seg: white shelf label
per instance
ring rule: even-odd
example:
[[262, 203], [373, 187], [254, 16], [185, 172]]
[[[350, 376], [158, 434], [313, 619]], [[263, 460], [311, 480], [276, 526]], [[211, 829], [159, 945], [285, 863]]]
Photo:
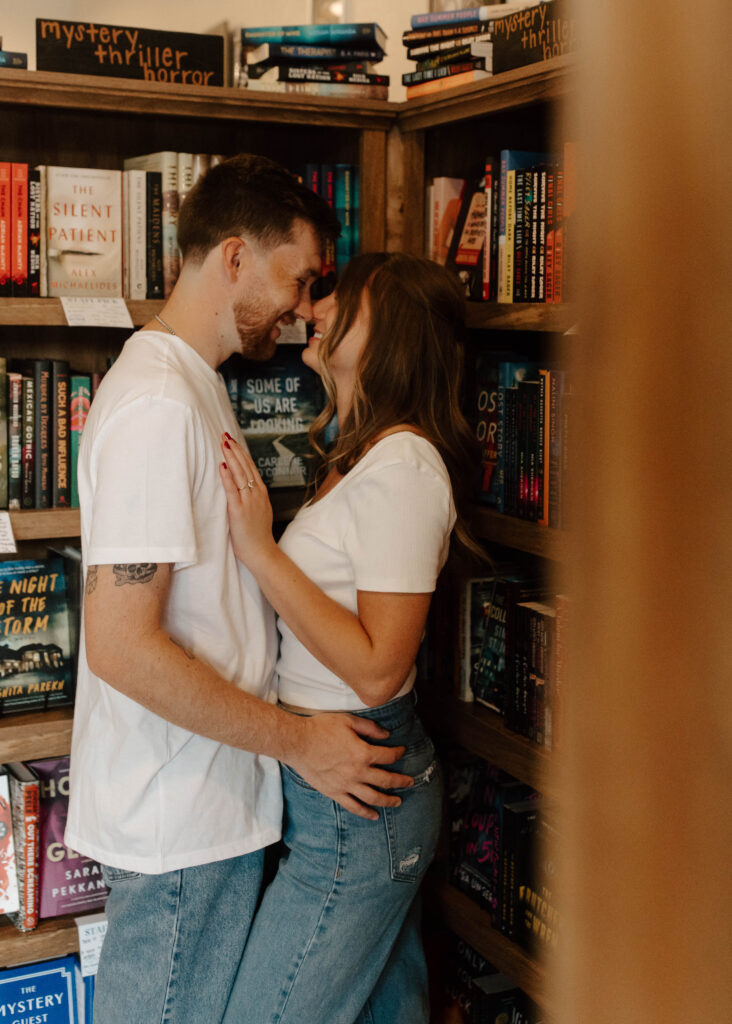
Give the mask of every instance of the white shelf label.
[[110, 327], [133, 328], [132, 319], [124, 299], [120, 298], [60, 297], [67, 321], [69, 326]]
[[103, 941], [107, 928], [107, 922], [106, 915], [102, 912], [76, 918], [79, 940], [79, 948], [82, 977], [96, 975]]
[[0, 553], [17, 553], [17, 547], [13, 532], [11, 519], [9, 511], [0, 511]]

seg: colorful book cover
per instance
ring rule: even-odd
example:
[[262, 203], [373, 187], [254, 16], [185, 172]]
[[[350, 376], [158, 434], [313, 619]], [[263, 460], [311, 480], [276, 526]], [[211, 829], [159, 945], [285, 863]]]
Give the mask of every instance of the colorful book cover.
[[5, 766], [8, 773], [18, 883], [19, 905], [18, 910], [10, 916], [16, 927], [22, 931], [31, 931], [38, 925], [38, 864], [39, 842], [39, 782], [34, 772], [23, 763], [13, 762]]
[[386, 47], [386, 34], [376, 23], [329, 23], [322, 24], [282, 26], [245, 27], [241, 29], [242, 47], [247, 48], [264, 43], [277, 44], [294, 44], [333, 45], [344, 47], [361, 47], [365, 45], [380, 49], [384, 54]]
[[0, 357], [0, 509], [6, 509], [8, 505], [8, 395], [7, 362], [5, 357]]
[[52, 407], [51, 420], [53, 463], [54, 471], [52, 475], [52, 507], [70, 507], [70, 450], [69, 427], [69, 363], [64, 360], [51, 360], [51, 385]]
[[445, 264], [455, 271], [462, 285], [466, 299], [481, 300], [483, 288], [483, 254], [485, 245], [487, 208], [484, 181], [483, 177], [471, 187], [465, 189], [454, 228]]
[[76, 296], [123, 297], [122, 194], [122, 176], [120, 171], [104, 169], [47, 166], [45, 175], [46, 235], [48, 296]]
[[542, 162], [547, 158], [543, 153], [504, 149], [500, 155], [500, 187], [498, 249], [498, 301], [508, 303], [514, 302], [513, 285], [516, 171]]
[[11, 197], [12, 193], [11, 162], [0, 162], [0, 296], [12, 296], [11, 224]]
[[35, 387], [35, 414], [34, 421], [35, 435], [34, 444], [35, 466], [35, 507], [39, 509], [50, 508], [52, 504], [52, 492], [51, 475], [53, 470], [51, 422], [52, 404], [52, 365], [49, 359], [35, 359], [33, 364]]
[[68, 849], [63, 841], [68, 811], [69, 777], [69, 756], [27, 762], [39, 777], [40, 791], [40, 851], [39, 862], [40, 918], [44, 919], [67, 914], [77, 914], [103, 907], [108, 891], [104, 883], [100, 865], [92, 859]]
[[26, 1022], [34, 1024], [79, 1024], [76, 994], [76, 984], [77, 960], [71, 956], [22, 965], [0, 971], [0, 1020]]
[[465, 583], [461, 621], [461, 646], [462, 650], [458, 699], [469, 702], [474, 700], [474, 691], [472, 682], [481, 653], [484, 635], [486, 610], [490, 608], [495, 587], [495, 576], [469, 579]]
[[444, 265], [447, 258], [455, 225], [459, 215], [463, 193], [466, 184], [465, 179], [439, 176], [432, 181], [432, 195], [433, 199], [431, 212], [433, 248], [428, 255], [437, 262]]
[[336, 275], [340, 276], [351, 258], [356, 254], [355, 247], [355, 224], [354, 167], [349, 164], [336, 164], [334, 168], [335, 174], [334, 180], [335, 212], [341, 225], [341, 233], [335, 244]]
[[12, 914], [18, 910], [19, 900], [15, 851], [8, 776], [4, 770], [0, 770], [0, 913]]
[[56, 557], [43, 560], [0, 561], [0, 713], [48, 708], [70, 704], [73, 700], [73, 681], [66, 585], [62, 562]]
[[13, 163], [11, 169], [11, 265], [14, 296], [25, 296], [29, 294], [28, 270], [28, 163]]
[[324, 406], [323, 394], [319, 376], [303, 364], [300, 346], [280, 346], [274, 358], [265, 363], [243, 362], [239, 378], [239, 422], [254, 460], [266, 484], [270, 487], [305, 486], [308, 480], [309, 428]]
[[7, 407], [8, 455], [8, 508], [18, 510], [21, 506], [22, 484], [22, 374], [15, 371], [7, 371], [7, 377], [8, 409]]
[[8, 67], [25, 69], [28, 65], [28, 57], [27, 53], [21, 52], [16, 52], [0, 50], [0, 67]]
[[176, 151], [163, 151], [125, 159], [124, 170], [140, 169], [161, 174], [162, 204], [161, 228], [162, 232], [162, 258], [164, 297], [169, 296], [177, 280], [180, 268], [177, 238], [178, 208], [178, 156]]
[[35, 507], [35, 482], [34, 477], [35, 469], [34, 434], [35, 402], [34, 395], [35, 380], [33, 376], [23, 375], [21, 396], [22, 410], [21, 435], [21, 507], [25, 509], [31, 509]]
[[70, 379], [70, 438], [71, 460], [71, 507], [79, 508], [79, 500], [77, 476], [79, 451], [83, 429], [87, 418], [91, 402], [91, 381], [89, 375], [79, 375], [73, 374]]
[[30, 168], [28, 179], [29, 196], [28, 227], [28, 294], [33, 297], [39, 297], [41, 293], [41, 220], [42, 196], [41, 173], [38, 168]]

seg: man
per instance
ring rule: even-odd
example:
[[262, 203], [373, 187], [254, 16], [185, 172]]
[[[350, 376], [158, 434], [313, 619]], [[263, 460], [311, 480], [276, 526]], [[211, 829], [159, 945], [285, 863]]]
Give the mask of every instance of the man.
[[72, 747], [71, 794], [66, 836], [67, 845], [102, 862], [109, 890], [107, 934], [97, 977], [96, 1024], [213, 1024], [221, 1018], [246, 938], [260, 887], [264, 847], [280, 838], [282, 806], [277, 758], [292, 766], [317, 789], [364, 817], [377, 816], [371, 805], [394, 806], [399, 799], [382, 791], [411, 781], [386, 769], [404, 752], [366, 742], [387, 736], [366, 720], [342, 715], [295, 717], [276, 707], [272, 676], [277, 644], [273, 616], [251, 575], [235, 560], [228, 534], [225, 494], [218, 473], [221, 433], [240, 436], [218, 365], [235, 352], [260, 361], [274, 354], [280, 323], [311, 317], [310, 286], [319, 274], [322, 239], [337, 233], [338, 224], [327, 205], [276, 164], [259, 157], [239, 156], [214, 167], [191, 191], [179, 216], [180, 279], [159, 317], [130, 338], [99, 389], [85, 427], [79, 465], [82, 540], [86, 575], [84, 619]]

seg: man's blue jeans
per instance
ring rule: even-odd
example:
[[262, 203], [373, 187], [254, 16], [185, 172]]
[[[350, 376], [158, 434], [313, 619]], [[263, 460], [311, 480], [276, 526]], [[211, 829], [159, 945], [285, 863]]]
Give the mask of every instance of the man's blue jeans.
[[432, 743], [416, 715], [412, 694], [362, 713], [390, 730], [388, 745], [406, 745], [406, 754], [393, 768], [415, 777], [415, 787], [397, 791], [402, 798], [401, 807], [380, 809], [378, 822], [361, 819], [317, 792], [287, 766], [282, 768], [285, 800], [285, 854], [258, 911], [224, 1019], [225, 1024], [379, 1024], [426, 1024], [429, 1018], [425, 963], [419, 931], [419, 912], [415, 900], [421, 880], [435, 852], [439, 832], [442, 801], [441, 773]]
[[244, 856], [158, 875], [143, 875], [104, 866], [103, 873], [110, 890], [106, 908], [108, 924], [95, 986], [94, 1024], [217, 1024], [221, 1019], [248, 935], [261, 886], [264, 856], [262, 850]]

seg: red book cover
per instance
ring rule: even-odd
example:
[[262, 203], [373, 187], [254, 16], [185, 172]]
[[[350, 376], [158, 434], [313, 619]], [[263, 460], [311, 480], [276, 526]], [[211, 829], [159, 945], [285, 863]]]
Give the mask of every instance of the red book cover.
[[13, 913], [17, 911], [19, 905], [14, 843], [8, 777], [4, 770], [0, 772], [0, 913]]
[[38, 860], [39, 838], [38, 833], [39, 811], [39, 784], [36, 775], [23, 763], [16, 762], [7, 764], [12, 812], [19, 894], [19, 909], [11, 918], [16, 927], [23, 932], [32, 930], [38, 925]]
[[8, 296], [12, 294], [11, 241], [11, 164], [7, 162], [0, 162], [0, 296]]
[[24, 163], [13, 163], [11, 174], [11, 265], [13, 285], [13, 296], [24, 296], [28, 293], [28, 165]]

